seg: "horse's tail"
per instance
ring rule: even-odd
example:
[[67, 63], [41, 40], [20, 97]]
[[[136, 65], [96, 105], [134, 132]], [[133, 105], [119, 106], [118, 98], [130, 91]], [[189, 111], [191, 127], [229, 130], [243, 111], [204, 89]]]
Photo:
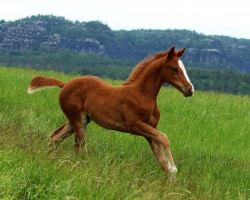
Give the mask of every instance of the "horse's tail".
[[40, 76], [35, 76], [31, 81], [28, 87], [28, 91], [27, 92], [31, 94], [32, 93], [46, 88], [59, 87], [63, 87], [66, 83], [62, 81], [52, 78], [48, 78]]

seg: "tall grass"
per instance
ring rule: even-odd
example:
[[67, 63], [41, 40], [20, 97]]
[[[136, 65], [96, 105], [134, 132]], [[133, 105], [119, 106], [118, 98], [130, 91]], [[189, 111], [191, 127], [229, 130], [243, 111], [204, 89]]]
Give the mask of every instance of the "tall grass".
[[[237, 96], [207, 92], [196, 92], [192, 98], [185, 98], [177, 90], [169, 88], [162, 88], [158, 99], [158, 103], [161, 111], [161, 117], [159, 128], [162, 132], [166, 133], [170, 140], [174, 159], [178, 168], [178, 174], [175, 182], [171, 182], [161, 171], [148, 144], [144, 138], [127, 134], [104, 129], [93, 123], [89, 123], [86, 139], [88, 152], [84, 155], [75, 155], [73, 151], [74, 137], [67, 138], [58, 148], [49, 149], [47, 145], [50, 133], [63, 124], [66, 120], [58, 104], [58, 98], [59, 88], [49, 89], [35, 93], [31, 95], [27, 94], [27, 87], [32, 77], [37, 74], [56, 78], [66, 81], [76, 77], [74, 75], [0, 67], [0, 199], [249, 199], [249, 179], [250, 175], [249, 170], [250, 152], [249, 148], [250, 134], [250, 98], [246, 96]], [[111, 84], [118, 85], [119, 81], [105, 80]]]

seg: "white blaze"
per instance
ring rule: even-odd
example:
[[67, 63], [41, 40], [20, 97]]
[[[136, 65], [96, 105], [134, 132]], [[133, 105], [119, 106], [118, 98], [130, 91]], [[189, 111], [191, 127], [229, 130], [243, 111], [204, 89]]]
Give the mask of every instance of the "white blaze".
[[193, 85], [190, 80], [188, 76], [185, 68], [182, 61], [180, 60], [179, 59], [178, 63], [183, 72], [186, 79], [191, 85], [192, 87], [192, 92], [194, 92], [194, 88]]

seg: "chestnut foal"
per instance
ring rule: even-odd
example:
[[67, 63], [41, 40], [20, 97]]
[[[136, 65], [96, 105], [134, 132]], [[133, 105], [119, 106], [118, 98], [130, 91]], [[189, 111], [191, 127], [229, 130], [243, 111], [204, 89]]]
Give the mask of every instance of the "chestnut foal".
[[[68, 120], [65, 124], [52, 133], [49, 145], [57, 144], [75, 132], [75, 151], [79, 151], [79, 148], [84, 150], [85, 140], [85, 132], [88, 123], [92, 120], [104, 128], [116, 130], [123, 132], [128, 132], [132, 134], [145, 137], [149, 143], [156, 158], [163, 171], [169, 170], [170, 173], [176, 173], [177, 169], [171, 154], [170, 146], [170, 142], [166, 135], [159, 131], [157, 127], [160, 117], [160, 112], [157, 103], [157, 96], [163, 83], [169, 83], [182, 92], [185, 97], [193, 96], [194, 88], [188, 77], [184, 66], [180, 58], [185, 51], [185, 48], [179, 51], [173, 47], [164, 53], [159, 53], [146, 59], [138, 64], [132, 72], [126, 82], [119, 86], [112, 86], [93, 76], [85, 76], [74, 79], [66, 83], [56, 79], [37, 76], [33, 78], [28, 88], [29, 93], [49, 87], [62, 87], [59, 98], [61, 108]], [[167, 159], [164, 154], [163, 149], [166, 151]]]

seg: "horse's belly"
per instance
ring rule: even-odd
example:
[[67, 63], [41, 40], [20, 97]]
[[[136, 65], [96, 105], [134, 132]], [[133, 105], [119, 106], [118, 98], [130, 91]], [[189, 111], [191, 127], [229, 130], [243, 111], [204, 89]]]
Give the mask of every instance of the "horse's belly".
[[123, 104], [124, 100], [122, 98], [122, 94], [113, 87], [108, 86], [110, 87], [104, 86], [102, 87], [101, 88], [99, 84], [98, 87], [87, 92], [87, 95], [84, 104], [84, 109], [92, 120], [101, 126], [108, 129], [116, 130], [124, 132], [128, 132], [124, 115], [125, 109], [124, 111]]
[[88, 115], [94, 122], [103, 127], [108, 129], [121, 131], [122, 132], [128, 132], [126, 122], [121, 109], [119, 106], [113, 106], [109, 103], [104, 103], [104, 104], [99, 102], [98, 104], [92, 104], [90, 105], [85, 107], [85, 109]]
[[115, 130], [123, 132], [128, 132], [126, 125], [125, 120], [124, 120], [119, 117], [115, 118], [114, 116], [109, 116], [105, 115], [102, 113], [93, 113], [89, 114], [90, 118], [96, 123], [101, 126], [107, 129]]

